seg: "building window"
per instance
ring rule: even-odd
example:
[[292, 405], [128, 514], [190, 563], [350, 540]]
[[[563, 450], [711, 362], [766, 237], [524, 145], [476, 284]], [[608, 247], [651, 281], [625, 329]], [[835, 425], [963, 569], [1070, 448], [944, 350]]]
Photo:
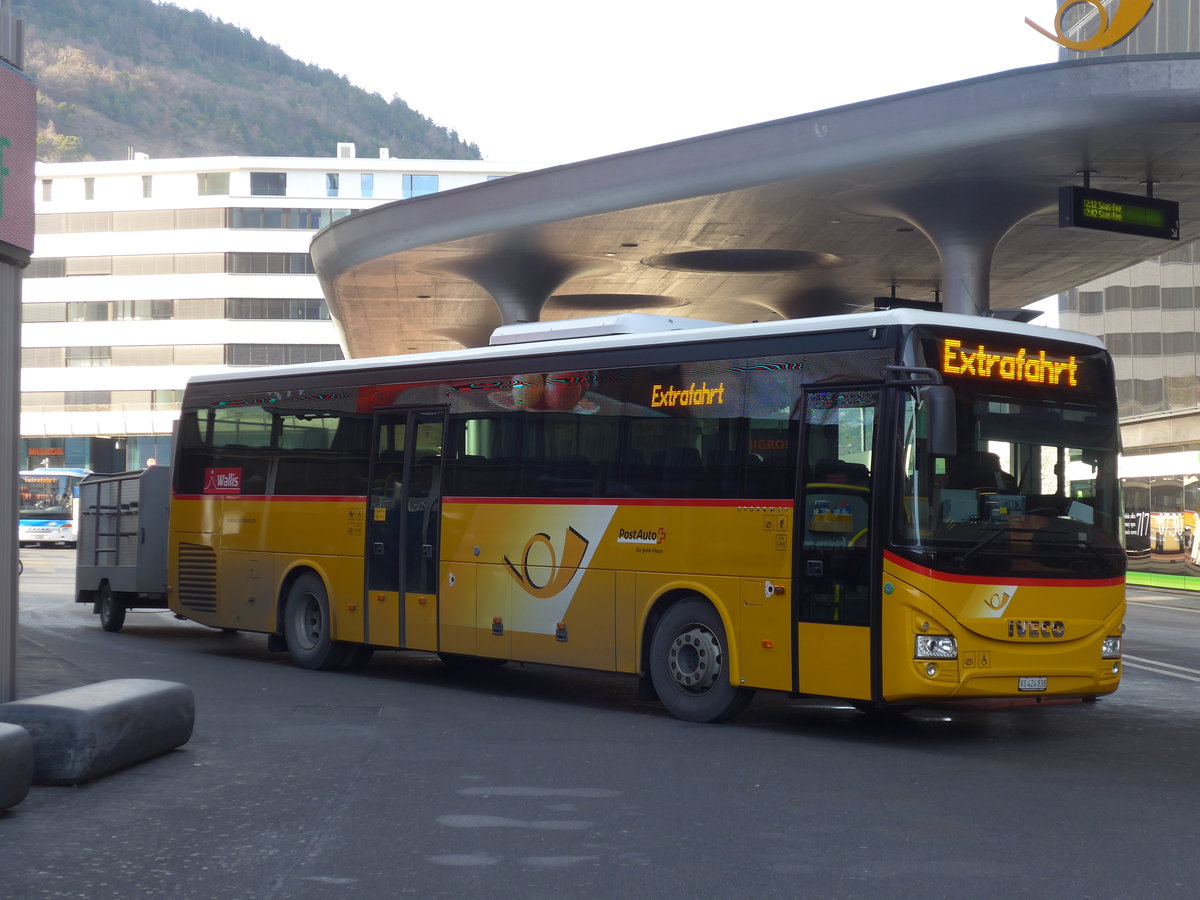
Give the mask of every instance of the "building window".
[[1164, 397], [1164, 385], [1161, 380], [1153, 379], [1133, 379], [1133, 404], [1140, 411], [1153, 411], [1161, 407]]
[[96, 347], [66, 347], [66, 367], [98, 367], [109, 366], [111, 361], [111, 347]]
[[235, 274], [316, 274], [311, 259], [307, 253], [255, 253], [241, 252], [226, 254], [226, 271]]
[[1193, 287], [1165, 287], [1161, 289], [1163, 309], [1193, 309]]
[[227, 171], [218, 173], [197, 173], [197, 191], [199, 196], [223, 196], [229, 194], [229, 185], [230, 175]]
[[61, 347], [50, 347], [46, 348], [23, 348], [21, 352], [21, 368], [60, 368], [66, 365], [66, 358], [65, 349]]
[[154, 390], [151, 402], [152, 409], [179, 409], [183, 398], [183, 390]]
[[65, 258], [45, 258], [41, 259], [33, 259], [22, 274], [24, 278], [52, 278], [65, 276], [66, 262]]
[[226, 346], [226, 364], [232, 366], [260, 366], [293, 364], [313, 362], [342, 360], [344, 357], [338, 345], [247, 344], [232, 344]]
[[1115, 356], [1128, 356], [1132, 355], [1133, 345], [1131, 334], [1127, 332], [1111, 332], [1104, 335], [1104, 342], [1110, 353]]
[[224, 346], [217, 344], [210, 345], [176, 345], [173, 353], [174, 365], [200, 365], [207, 366], [222, 365], [224, 361]]
[[438, 192], [438, 175], [414, 175], [404, 174], [403, 179], [403, 198], [409, 198]]
[[173, 366], [173, 347], [168, 345], [161, 345], [149, 346], [139, 345], [131, 346], [113, 347], [111, 351], [111, 365], [123, 367], [132, 366]]
[[66, 303], [61, 302], [39, 303], [26, 302], [21, 304], [22, 318], [22, 323], [66, 322]]
[[120, 321], [151, 320], [165, 320], [173, 318], [173, 300], [158, 300], [116, 301], [112, 304], [113, 308], [112, 319]]
[[122, 232], [172, 230], [175, 226], [175, 216], [172, 210], [140, 210], [138, 211], [119, 211], [111, 214], [111, 230]]
[[70, 276], [99, 275], [111, 275], [113, 268], [113, 258], [105, 255], [100, 257], [66, 257], [65, 262], [65, 275]]
[[95, 177], [84, 177], [84, 194], [85, 200], [93, 200], [95, 192]]
[[295, 299], [237, 298], [227, 300], [227, 318], [234, 320], [328, 320], [330, 316], [324, 300], [315, 299]]
[[374, 194], [374, 173], [362, 173], [360, 177], [360, 195], [364, 198], [373, 198]]
[[326, 196], [331, 197], [335, 197], [339, 196], [339, 188], [340, 178], [338, 173], [326, 173]]
[[251, 172], [251, 194], [255, 196], [286, 196], [287, 173], [265, 172]]
[[152, 198], [153, 176], [149, 175], [142, 175], [142, 198]]
[[1163, 348], [1163, 355], [1182, 355], [1194, 353], [1196, 349], [1195, 333], [1190, 331], [1185, 332], [1167, 333], [1162, 334]]
[[110, 317], [110, 311], [108, 302], [70, 302], [68, 306], [68, 313], [67, 320], [75, 322], [90, 321], [108, 321]]
[[315, 230], [327, 225], [341, 215], [349, 212], [325, 209], [236, 208], [230, 209], [230, 222], [229, 227], [237, 229], [244, 228], [248, 229], [271, 228], [309, 230]]
[[49, 202], [52, 198], [52, 179], [43, 179], [41, 182], [41, 198], [43, 202]]
[[1158, 357], [1162, 355], [1163, 348], [1162, 343], [1162, 335], [1157, 332], [1132, 332], [1133, 354], [1137, 356], [1149, 356]]
[[1105, 289], [1105, 310], [1129, 309], [1131, 305], [1131, 291], [1129, 287], [1124, 285], [1114, 285]]
[[63, 410], [65, 393], [61, 392], [22, 392], [20, 396], [21, 410], [30, 412], [52, 410]]
[[111, 393], [107, 391], [65, 391], [64, 402], [67, 410], [91, 409], [102, 407], [108, 407], [111, 403]]

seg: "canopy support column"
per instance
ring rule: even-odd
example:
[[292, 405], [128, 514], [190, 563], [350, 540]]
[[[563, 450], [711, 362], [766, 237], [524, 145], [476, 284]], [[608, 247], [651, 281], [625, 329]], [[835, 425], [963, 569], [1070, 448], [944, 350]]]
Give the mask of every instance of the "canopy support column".
[[[942, 304], [946, 312], [970, 315], [988, 315], [990, 311], [990, 272], [995, 249], [1010, 230], [1029, 216], [1054, 208], [1057, 201], [1054, 188], [1045, 185], [1002, 182], [973, 181], [969, 182], [934, 182], [875, 192], [854, 198], [853, 205], [857, 211], [903, 219], [925, 234], [938, 252], [942, 270]], [[1031, 296], [1029, 303], [1043, 298]]]

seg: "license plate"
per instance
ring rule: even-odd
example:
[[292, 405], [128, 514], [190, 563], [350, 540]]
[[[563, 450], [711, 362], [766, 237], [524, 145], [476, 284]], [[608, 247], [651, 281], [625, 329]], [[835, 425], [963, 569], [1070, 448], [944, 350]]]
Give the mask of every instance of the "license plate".
[[1023, 692], [1032, 691], [1045, 691], [1047, 688], [1047, 677], [1021, 677], [1018, 681], [1018, 689]]

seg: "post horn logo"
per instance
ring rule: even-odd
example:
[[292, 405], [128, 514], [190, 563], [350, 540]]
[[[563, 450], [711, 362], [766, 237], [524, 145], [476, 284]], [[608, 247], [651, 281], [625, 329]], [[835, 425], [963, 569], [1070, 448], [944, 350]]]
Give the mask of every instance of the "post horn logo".
[[[573, 528], [568, 527], [564, 540], [563, 560], [560, 567], [550, 536], [542, 532], [533, 535], [526, 544], [521, 559], [520, 568], [504, 555], [504, 561], [509, 568], [510, 574], [525, 591], [535, 598], [546, 599], [557, 595], [567, 586], [580, 566], [589, 543], [587, 539]], [[549, 563], [546, 567], [550, 577], [540, 585], [531, 572], [530, 553], [535, 545], [544, 547], [549, 556]], [[534, 563], [534, 567], [542, 567], [542, 563]]]
[[[1153, 0], [1119, 0], [1119, 5], [1111, 19], [1101, 0], [1065, 0], [1058, 9], [1055, 21], [1055, 35], [1025, 17], [1025, 23], [1065, 48], [1076, 51], [1099, 50], [1111, 47], [1128, 37], [1149, 11], [1153, 4]], [[1073, 40], [1067, 36], [1063, 27], [1063, 19], [1068, 10], [1079, 5], [1088, 5], [1093, 7], [1099, 15], [1099, 27], [1092, 36], [1082, 40]]]

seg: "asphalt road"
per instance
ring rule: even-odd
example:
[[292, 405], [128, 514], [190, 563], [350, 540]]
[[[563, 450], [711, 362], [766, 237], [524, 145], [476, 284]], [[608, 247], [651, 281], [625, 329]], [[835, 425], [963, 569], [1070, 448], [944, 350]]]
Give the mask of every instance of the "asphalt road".
[[761, 693], [745, 714], [726, 724], [697, 726], [672, 719], [658, 704], [636, 700], [636, 684], [626, 677], [514, 664], [475, 679], [456, 677], [428, 655], [379, 654], [362, 673], [309, 673], [266, 651], [262, 636], [227, 635], [158, 613], [131, 613], [121, 634], [104, 634], [89, 607], [72, 604], [72, 552], [24, 549], [18, 692], [22, 696], [118, 677], [160, 678], [188, 683], [197, 696], [194, 738], [178, 751], [78, 788], [35, 787], [25, 802], [0, 816], [0, 898], [219, 898], [563, 897], [1063, 898], [1194, 897], [1200, 880], [1200, 599], [1131, 591], [1126, 675], [1120, 692], [1102, 701], [978, 711], [921, 710], [896, 720], [875, 720], [847, 709]]

